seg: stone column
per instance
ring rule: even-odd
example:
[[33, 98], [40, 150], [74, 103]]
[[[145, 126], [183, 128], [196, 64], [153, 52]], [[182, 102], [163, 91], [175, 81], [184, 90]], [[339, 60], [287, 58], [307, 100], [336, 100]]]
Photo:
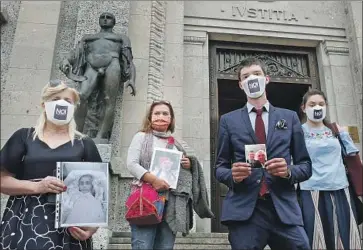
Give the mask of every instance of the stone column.
[[[345, 8], [346, 20], [346, 32], [348, 40], [350, 54], [349, 52], [350, 65], [351, 63], [353, 81], [355, 90], [354, 91], [354, 99], [356, 104], [358, 117], [359, 131], [363, 130], [362, 129], [362, 80], [362, 1], [344, 1]], [[361, 141], [363, 139], [360, 137]]]
[[[184, 104], [183, 111], [183, 139], [195, 150], [197, 155], [203, 166], [208, 192], [210, 195], [210, 121], [209, 98], [209, 71], [208, 48], [208, 38], [206, 32], [201, 32], [185, 30], [184, 33], [184, 73], [183, 100]], [[210, 232], [211, 227], [209, 218], [201, 220], [198, 216], [196, 219], [196, 232]]]
[[[347, 42], [329, 41], [324, 41], [320, 46], [318, 52], [318, 59], [323, 66], [324, 71], [320, 70], [320, 79], [323, 91], [329, 96], [328, 103], [329, 118], [331, 121], [335, 121], [341, 125], [358, 126], [359, 128], [359, 136], [362, 140], [361, 126], [359, 120], [360, 118], [358, 106], [354, 97], [357, 90], [352, 75], [352, 67], [350, 61], [350, 53]], [[361, 143], [355, 145], [361, 150]]]
[[119, 169], [115, 170], [123, 177], [131, 177], [126, 168], [127, 151], [133, 136], [141, 127], [142, 119], [144, 117], [146, 110], [148, 93], [149, 69], [150, 40], [151, 18], [151, 9], [152, 1], [131, 1], [130, 6], [129, 27], [128, 34], [131, 41], [134, 59], [134, 63], [136, 68], [136, 85], [137, 91], [136, 96], [133, 97], [128, 94], [128, 90], [125, 90], [123, 96], [123, 101], [121, 113], [122, 124], [121, 126], [120, 149], [120, 154], [118, 158], [118, 163]]
[[165, 40], [165, 53], [164, 74], [163, 85], [164, 99], [170, 101], [174, 109], [176, 121], [176, 129], [175, 133], [176, 137], [182, 138], [183, 134], [183, 38], [184, 16], [184, 1], [167, 1], [166, 10]]

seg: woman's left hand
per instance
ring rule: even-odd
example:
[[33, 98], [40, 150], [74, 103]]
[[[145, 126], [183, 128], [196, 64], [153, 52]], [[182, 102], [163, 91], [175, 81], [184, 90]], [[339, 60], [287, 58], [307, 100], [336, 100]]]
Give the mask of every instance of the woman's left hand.
[[181, 163], [184, 168], [189, 169], [190, 169], [191, 165], [190, 159], [184, 156], [183, 156], [181, 160]]
[[77, 227], [69, 227], [68, 230], [74, 239], [81, 241], [84, 241], [92, 237], [92, 235], [96, 232], [98, 228], [86, 227], [81, 227], [83, 228]]

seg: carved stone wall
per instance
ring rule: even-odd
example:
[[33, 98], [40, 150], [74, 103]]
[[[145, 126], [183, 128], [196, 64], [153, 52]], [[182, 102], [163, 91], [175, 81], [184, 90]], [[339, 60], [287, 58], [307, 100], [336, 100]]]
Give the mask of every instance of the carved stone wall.
[[163, 98], [163, 90], [162, 90], [164, 75], [164, 62], [165, 50], [164, 45], [165, 35], [166, 13], [166, 5], [165, 1], [152, 1], [151, 6], [151, 15], [150, 32], [149, 55], [148, 85], [147, 94], [147, 102], [150, 103], [155, 100], [159, 100]]
[[4, 90], [7, 72], [8, 72], [8, 67], [13, 46], [14, 39], [17, 23], [20, 6], [20, 1], [1, 1], [1, 12], [6, 15], [7, 23], [1, 23], [1, 86], [2, 86], [1, 90]]

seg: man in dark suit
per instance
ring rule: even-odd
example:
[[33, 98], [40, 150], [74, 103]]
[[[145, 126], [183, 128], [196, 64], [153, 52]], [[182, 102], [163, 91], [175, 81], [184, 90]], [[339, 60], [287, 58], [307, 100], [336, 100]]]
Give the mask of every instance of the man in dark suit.
[[[215, 174], [218, 181], [228, 186], [229, 190], [223, 202], [221, 222], [229, 228], [229, 240], [233, 250], [246, 249], [263, 249], [267, 244], [273, 249], [310, 249], [308, 239], [303, 227], [302, 214], [298, 202], [294, 184], [304, 181], [310, 178], [312, 174], [311, 161], [305, 145], [304, 135], [296, 112], [285, 109], [274, 107], [268, 102], [265, 91], [266, 85], [269, 81], [263, 61], [253, 58], [248, 58], [241, 62], [240, 70], [238, 72], [239, 84], [246, 94], [248, 102], [244, 107], [221, 116], [220, 123]], [[246, 163], [245, 146], [251, 144], [266, 144], [266, 151], [268, 159], [265, 164], [265, 168], [253, 168], [250, 164]], [[291, 156], [294, 164], [291, 163]]]

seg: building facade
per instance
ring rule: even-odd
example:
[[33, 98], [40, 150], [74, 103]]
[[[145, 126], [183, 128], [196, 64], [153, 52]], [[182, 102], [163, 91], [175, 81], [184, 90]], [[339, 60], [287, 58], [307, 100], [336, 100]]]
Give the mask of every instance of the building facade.
[[128, 35], [131, 40], [137, 75], [136, 81], [137, 93], [135, 97], [129, 95], [127, 89], [120, 93], [113, 135], [110, 142], [112, 146], [111, 159], [112, 164], [110, 229], [99, 232], [98, 244], [104, 245], [109, 231], [129, 231], [128, 226], [124, 219], [124, 202], [129, 191], [130, 176], [125, 167], [126, 153], [133, 134], [139, 129], [148, 104], [157, 99], [168, 99], [176, 109], [176, 136], [186, 141], [195, 151], [203, 165], [213, 210], [217, 219], [209, 220], [196, 219], [195, 232], [225, 232], [219, 222], [220, 206], [227, 189], [215, 181], [213, 172], [219, 115], [243, 106], [247, 101], [238, 86], [236, 71], [238, 64], [243, 58], [251, 56], [258, 57], [267, 64], [271, 82], [266, 90], [272, 105], [299, 111], [302, 96], [310, 87], [324, 90], [329, 101], [328, 118], [341, 124], [358, 128], [357, 145], [361, 150], [362, 109], [362, 1], [164, 1], [1, 1], [1, 146], [17, 128], [33, 126], [40, 112], [40, 91], [50, 78], [66, 78], [58, 69], [62, 56], [73, 47], [83, 34], [98, 32], [98, 16], [105, 11], [113, 13], [116, 17], [115, 31]]

